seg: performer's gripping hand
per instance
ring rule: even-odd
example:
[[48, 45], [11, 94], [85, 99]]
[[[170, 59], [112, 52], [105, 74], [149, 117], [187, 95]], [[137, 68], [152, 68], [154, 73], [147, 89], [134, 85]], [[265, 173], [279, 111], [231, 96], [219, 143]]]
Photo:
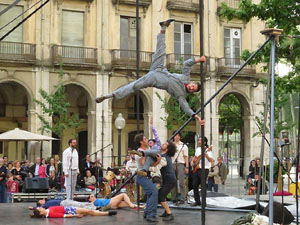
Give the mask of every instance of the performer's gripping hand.
[[198, 121], [201, 126], [203, 126], [205, 124], [205, 120], [201, 120], [201, 118], [197, 115], [195, 115], [194, 118]]
[[195, 62], [198, 63], [202, 62], [205, 63], [206, 61], [206, 57], [204, 56], [200, 56], [202, 57], [197, 57], [195, 58]]

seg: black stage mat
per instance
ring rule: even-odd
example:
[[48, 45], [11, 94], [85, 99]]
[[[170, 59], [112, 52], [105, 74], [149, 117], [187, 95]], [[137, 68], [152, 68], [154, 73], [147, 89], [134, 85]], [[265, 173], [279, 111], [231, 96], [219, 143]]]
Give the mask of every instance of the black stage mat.
[[[98, 217], [88, 216], [81, 218], [70, 218], [66, 219], [62, 218], [54, 219], [34, 219], [29, 217], [29, 213], [28, 206], [32, 206], [32, 203], [16, 203], [12, 204], [0, 204], [0, 224], [3, 225], [76, 225], [88, 225], [97, 224], [106, 225], [110, 224], [123, 225], [133, 225], [154, 224], [152, 223], [147, 223], [143, 218], [143, 210], [138, 211], [129, 209], [122, 209], [118, 210], [118, 215], [110, 217], [111, 216], [100, 216]], [[175, 220], [170, 222], [164, 222], [159, 218], [160, 222], [156, 223], [160, 225], [165, 224], [187, 225], [190, 224], [196, 225], [201, 224], [201, 211], [193, 210], [189, 210], [171, 209], [175, 217]], [[223, 225], [230, 225], [235, 219], [245, 215], [245, 213], [206, 211], [206, 224]], [[158, 214], [160, 214], [164, 211], [160, 207], [158, 210]]]

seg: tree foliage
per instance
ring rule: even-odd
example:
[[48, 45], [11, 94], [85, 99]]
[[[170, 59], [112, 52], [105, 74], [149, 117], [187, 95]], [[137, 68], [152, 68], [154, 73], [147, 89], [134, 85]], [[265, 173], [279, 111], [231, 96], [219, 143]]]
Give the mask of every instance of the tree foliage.
[[[254, 18], [266, 22], [267, 27], [274, 28], [283, 29], [283, 33], [277, 42], [276, 55], [276, 62], [282, 62], [287, 64], [291, 67], [291, 71], [286, 74], [282, 77], [276, 76], [275, 79], [275, 122], [274, 126], [275, 136], [279, 137], [280, 132], [285, 129], [289, 129], [295, 125], [295, 121], [289, 120], [287, 116], [285, 119], [286, 124], [285, 125], [282, 119], [282, 113], [283, 109], [294, 110], [289, 107], [282, 107], [289, 103], [288, 98], [288, 94], [299, 92], [300, 76], [299, 77], [300, 69], [300, 39], [298, 38], [300, 34], [299, 23], [300, 25], [300, 0], [261, 0], [260, 3], [254, 3], [250, 0], [241, 0], [238, 9], [230, 8], [224, 1], [222, 4], [220, 15], [229, 21], [235, 18], [239, 19], [246, 23], [250, 21]], [[266, 63], [264, 69], [267, 70], [270, 59], [270, 54], [271, 44], [269, 43], [251, 62], [251, 64]], [[244, 50], [242, 54], [242, 59], [246, 59], [253, 53], [248, 50]], [[263, 117], [256, 117], [256, 121], [260, 127], [262, 127], [263, 121]], [[262, 79], [261, 82], [266, 83], [266, 79]], [[292, 35], [296, 38], [291, 38]]]
[[[69, 106], [70, 108], [70, 104], [67, 100], [66, 92], [65, 87], [63, 83], [63, 73], [62, 66], [60, 66], [59, 78], [58, 82], [54, 87], [55, 92], [51, 94], [47, 93], [44, 89], [38, 89], [42, 99], [41, 101], [34, 98], [34, 102], [42, 108], [42, 114], [38, 114], [38, 117], [42, 123], [42, 126], [38, 129], [43, 132], [45, 131], [49, 133], [55, 133], [58, 137], [62, 138], [64, 130], [69, 129], [73, 129], [79, 127], [83, 121], [79, 117], [79, 113], [73, 114], [71, 117], [68, 111]], [[52, 122], [48, 119], [48, 118], [52, 118]]]
[[225, 97], [222, 101], [220, 105], [219, 112], [220, 117], [219, 120], [220, 127], [223, 127], [234, 132], [238, 132], [241, 128], [243, 123], [243, 121], [241, 117], [242, 113], [242, 107], [240, 102], [237, 97], [233, 94], [229, 94], [229, 95]]

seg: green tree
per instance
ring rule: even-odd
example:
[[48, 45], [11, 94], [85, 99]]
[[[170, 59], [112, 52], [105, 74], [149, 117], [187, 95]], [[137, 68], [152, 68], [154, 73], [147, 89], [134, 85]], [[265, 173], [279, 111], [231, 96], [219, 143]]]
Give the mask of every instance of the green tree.
[[[64, 130], [69, 129], [73, 129], [77, 128], [81, 125], [82, 121], [79, 117], [79, 113], [73, 114], [71, 117], [68, 111], [69, 106], [70, 108], [70, 104], [67, 100], [66, 92], [65, 87], [63, 83], [63, 75], [62, 65], [60, 65], [59, 79], [57, 83], [54, 87], [55, 92], [49, 95], [44, 89], [38, 89], [42, 99], [41, 101], [34, 98], [34, 102], [41, 107], [42, 113], [38, 115], [38, 119], [39, 118], [42, 124], [39, 129], [42, 133], [46, 132], [49, 133], [53, 133], [59, 137], [61, 141], [64, 134]], [[62, 150], [62, 141], [60, 142], [60, 147]], [[52, 121], [49, 121], [48, 118], [52, 118]]]
[[[282, 130], [291, 128], [295, 125], [295, 121], [289, 120], [286, 114], [284, 119], [282, 114], [290, 113], [292, 109], [290, 107], [289, 94], [291, 95], [299, 90], [300, 76], [299, 77], [300, 67], [300, 38], [290, 38], [290, 36], [299, 37], [300, 33], [299, 27], [300, 21], [300, 0], [261, 0], [260, 3], [254, 3], [250, 0], [241, 0], [238, 8], [236, 9], [230, 8], [226, 3], [222, 3], [220, 15], [229, 21], [235, 18], [239, 19], [246, 23], [248, 23], [253, 18], [266, 22], [267, 27], [274, 28], [283, 29], [283, 33], [280, 37], [277, 43], [276, 54], [276, 62], [282, 62], [288, 64], [292, 70], [282, 77], [276, 76], [275, 79], [275, 122], [274, 126], [275, 130], [275, 137], [279, 137], [279, 135]], [[266, 63], [264, 69], [267, 70], [270, 59], [270, 52], [271, 44], [269, 43], [251, 62], [251, 64]], [[244, 50], [241, 58], [246, 59], [253, 53], [248, 50]], [[259, 127], [262, 127], [263, 117], [255, 117]], [[288, 124], [284, 126], [283, 122], [287, 122]], [[261, 82], [266, 83], [265, 78]]]

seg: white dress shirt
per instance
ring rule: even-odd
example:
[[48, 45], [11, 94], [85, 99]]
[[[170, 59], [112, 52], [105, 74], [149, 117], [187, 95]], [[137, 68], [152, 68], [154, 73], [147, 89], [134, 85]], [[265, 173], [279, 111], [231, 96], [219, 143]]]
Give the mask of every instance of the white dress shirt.
[[79, 174], [78, 159], [79, 159], [77, 150], [70, 147], [63, 152], [63, 172], [66, 174], [70, 173], [67, 171], [69, 170], [76, 170]]

